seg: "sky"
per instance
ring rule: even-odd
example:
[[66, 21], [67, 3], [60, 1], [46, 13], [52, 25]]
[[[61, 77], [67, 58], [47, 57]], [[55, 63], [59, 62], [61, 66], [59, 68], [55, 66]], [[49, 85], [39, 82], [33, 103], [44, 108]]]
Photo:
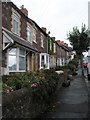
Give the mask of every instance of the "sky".
[[47, 34], [49, 30], [50, 32], [50, 37], [56, 37], [56, 40], [60, 40], [65, 42], [68, 43], [70, 42], [67, 39], [67, 34], [74, 29], [72, 28], [77, 26], [80, 30], [81, 29], [82, 23], [86, 25], [86, 28], [88, 28], [88, 4], [89, 0], [12, 0], [12, 1], [19, 9], [23, 4], [26, 9], [27, 7], [28, 13], [28, 17], [32, 19], [41, 27], [46, 27], [47, 29]]

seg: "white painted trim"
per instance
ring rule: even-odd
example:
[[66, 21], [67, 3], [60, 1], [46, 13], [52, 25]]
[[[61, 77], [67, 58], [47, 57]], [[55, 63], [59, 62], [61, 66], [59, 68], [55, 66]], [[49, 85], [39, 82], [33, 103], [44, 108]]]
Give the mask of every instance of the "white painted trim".
[[[41, 53], [40, 56], [40, 69], [44, 68], [41, 66], [41, 56], [44, 55], [44, 64], [47, 64], [48, 65], [46, 69], [49, 69], [49, 54], [45, 53]], [[48, 63], [46, 63], [46, 56], [48, 56]]]
[[13, 39], [9, 37], [9, 36], [4, 30], [3, 33], [6, 37], [7, 39], [8, 37], [8, 40], [12, 43], [14, 43]]
[[5, 47], [3, 42], [3, 50], [5, 50], [10, 44], [9, 42]]

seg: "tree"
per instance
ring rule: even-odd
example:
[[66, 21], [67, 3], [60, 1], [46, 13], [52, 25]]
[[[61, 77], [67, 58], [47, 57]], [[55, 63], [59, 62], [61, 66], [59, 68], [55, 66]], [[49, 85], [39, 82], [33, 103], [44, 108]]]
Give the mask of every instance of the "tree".
[[79, 27], [74, 27], [72, 32], [69, 32], [69, 34], [67, 36], [70, 42], [73, 47], [73, 51], [74, 49], [78, 55], [82, 55], [82, 51], [83, 53], [86, 49], [87, 52], [88, 48], [89, 44], [90, 44], [90, 40], [89, 36], [90, 32], [87, 28], [86, 30], [86, 26], [82, 24], [81, 31], [77, 28]]

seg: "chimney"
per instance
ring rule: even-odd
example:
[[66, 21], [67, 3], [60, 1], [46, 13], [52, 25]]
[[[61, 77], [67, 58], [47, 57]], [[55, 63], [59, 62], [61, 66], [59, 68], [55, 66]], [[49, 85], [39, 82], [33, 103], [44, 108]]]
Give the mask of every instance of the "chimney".
[[28, 18], [28, 11], [25, 7], [24, 9], [24, 5], [22, 5], [21, 8], [22, 14], [23, 12], [25, 16], [26, 15]]
[[55, 37], [52, 37], [53, 41], [55, 41]]
[[55, 41], [60, 44], [60, 40]]
[[64, 41], [59, 42], [62, 44], [64, 44]]
[[46, 30], [48, 30], [44, 27], [40, 28], [46, 33]]

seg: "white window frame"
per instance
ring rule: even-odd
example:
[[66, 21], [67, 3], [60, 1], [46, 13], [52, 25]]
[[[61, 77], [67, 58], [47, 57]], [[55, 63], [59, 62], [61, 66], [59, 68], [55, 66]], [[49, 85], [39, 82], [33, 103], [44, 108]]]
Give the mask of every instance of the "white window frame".
[[36, 40], [36, 30], [37, 29], [33, 28], [33, 42], [37, 43]]
[[56, 44], [54, 42], [54, 53], [56, 53]]
[[41, 37], [41, 47], [44, 48], [44, 38], [42, 34]]
[[[29, 25], [27, 28], [27, 42], [28, 40], [31, 44], [31, 28]], [[28, 36], [28, 32], [29, 34], [30, 36]]]
[[49, 69], [49, 54], [45, 53], [41, 53], [40, 56], [40, 69], [44, 68], [43, 67], [41, 64], [42, 60], [41, 61], [43, 55], [44, 57], [44, 65], [46, 65], [46, 69]]
[[[16, 55], [17, 57], [16, 53], [17, 55], [17, 50], [15, 54], [10, 54], [8, 49], [8, 64], [7, 69], [8, 67], [9, 72], [12, 71], [17, 71], [15, 70], [9, 70], [9, 56], [15, 56], [16, 58], [16, 60], [17, 62], [17, 58]], [[17, 69], [17, 65], [16, 63], [16, 67]], [[12, 48], [15, 49], [17, 48]]]
[[[18, 15], [16, 13], [13, 13], [13, 32], [18, 35], [19, 27], [18, 25], [19, 25], [19, 18]], [[16, 24], [15, 23], [17, 23], [17, 29], [16, 29]], [[14, 23], [14, 22], [16, 22]], [[15, 24], [15, 26], [14, 25]], [[15, 28], [14, 28], [15, 27]]]
[[[26, 49], [25, 51], [25, 55], [20, 55], [20, 48], [16, 48], [16, 70], [9, 70], [10, 73], [11, 72], [26, 72]], [[19, 57], [25, 57], [25, 70], [19, 70]], [[8, 63], [7, 68], [9, 69], [9, 49], [8, 52]], [[12, 49], [14, 49], [13, 47]]]

